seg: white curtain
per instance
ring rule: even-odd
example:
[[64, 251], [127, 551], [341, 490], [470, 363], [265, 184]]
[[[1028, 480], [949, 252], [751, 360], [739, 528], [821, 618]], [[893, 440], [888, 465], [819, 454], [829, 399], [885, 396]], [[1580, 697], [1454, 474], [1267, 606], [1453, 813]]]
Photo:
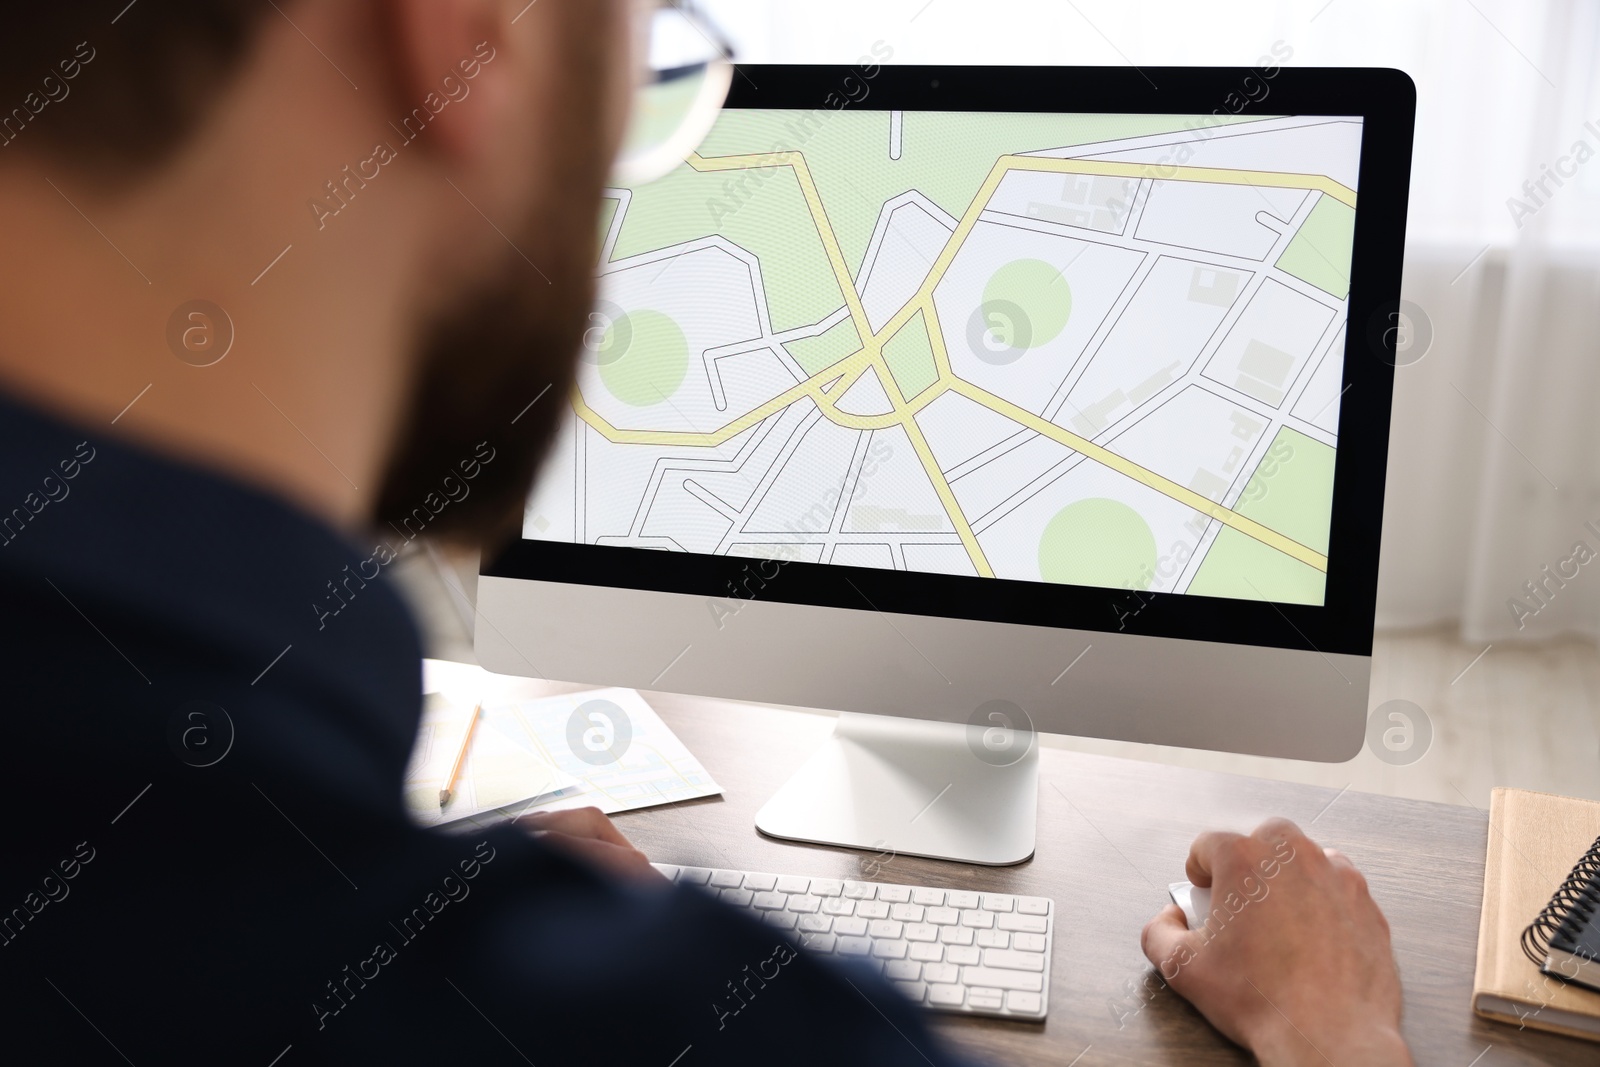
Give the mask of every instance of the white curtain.
[[1421, 310], [1412, 337], [1433, 333], [1426, 356], [1397, 370], [1378, 612], [1380, 626], [1457, 622], [1467, 640], [1537, 639], [1572, 630], [1600, 637], [1600, 78], [1600, 4], [1593, 0], [1143, 0], [701, 0], [750, 62], [852, 62], [882, 40], [900, 63], [1252, 65], [1277, 42], [1294, 49], [1289, 65], [1390, 66], [1406, 70], [1418, 85], [1419, 99], [1404, 296]]

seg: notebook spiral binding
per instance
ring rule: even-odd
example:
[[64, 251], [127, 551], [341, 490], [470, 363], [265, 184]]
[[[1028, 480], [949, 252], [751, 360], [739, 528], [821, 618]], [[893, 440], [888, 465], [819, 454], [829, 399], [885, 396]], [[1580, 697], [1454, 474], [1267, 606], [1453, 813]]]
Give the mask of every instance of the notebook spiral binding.
[[1520, 943], [1524, 952], [1537, 966], [1543, 966], [1548, 956], [1552, 939], [1565, 928], [1574, 934], [1600, 912], [1600, 839], [1584, 854], [1543, 911], [1523, 932]]

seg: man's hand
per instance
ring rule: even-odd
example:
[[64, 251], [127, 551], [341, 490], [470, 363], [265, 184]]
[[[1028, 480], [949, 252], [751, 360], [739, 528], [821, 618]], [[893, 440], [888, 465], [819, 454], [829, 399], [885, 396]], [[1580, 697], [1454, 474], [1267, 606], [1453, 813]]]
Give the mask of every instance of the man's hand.
[[1369, 894], [1364, 877], [1342, 853], [1321, 849], [1288, 820], [1269, 820], [1248, 837], [1231, 833], [1207, 832], [1194, 840], [1185, 870], [1193, 885], [1212, 888], [1212, 912], [1202, 928], [1189, 932], [1182, 911], [1171, 903], [1144, 927], [1141, 946], [1164, 980], [1230, 1038], [1253, 1051], [1266, 1067], [1357, 1063], [1374, 1067], [1408, 1067], [1413, 1063], [1399, 1030], [1403, 995], [1391, 951], [1388, 923]]
[[597, 809], [591, 807], [555, 812], [539, 812], [517, 818], [517, 825], [543, 838], [546, 843], [566, 851], [615, 876], [654, 883], [665, 883], [665, 877], [651, 865], [647, 857], [618, 830], [610, 819]]

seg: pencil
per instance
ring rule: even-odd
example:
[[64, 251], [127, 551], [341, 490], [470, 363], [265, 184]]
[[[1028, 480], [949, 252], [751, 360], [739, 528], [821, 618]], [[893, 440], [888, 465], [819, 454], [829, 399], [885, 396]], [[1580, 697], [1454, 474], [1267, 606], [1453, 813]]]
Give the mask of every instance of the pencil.
[[474, 708], [460, 747], [444, 788], [440, 790], [439, 797], [441, 812], [452, 797], [464, 761], [480, 717], [481, 700]]

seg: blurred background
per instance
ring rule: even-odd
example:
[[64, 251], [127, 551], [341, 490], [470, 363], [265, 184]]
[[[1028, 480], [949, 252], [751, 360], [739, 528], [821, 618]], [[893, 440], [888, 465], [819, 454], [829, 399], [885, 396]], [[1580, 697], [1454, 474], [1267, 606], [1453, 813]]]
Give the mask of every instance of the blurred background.
[[[850, 64], [883, 42], [899, 64], [1250, 65], [1289, 51], [1285, 66], [1381, 66], [1401, 68], [1416, 82], [1419, 100], [1390, 454], [1371, 704], [1387, 727], [1352, 763], [1322, 765], [1065, 738], [1046, 739], [1064, 747], [1487, 808], [1489, 788], [1503, 784], [1600, 799], [1600, 366], [1600, 4], [1585, 0], [700, 0], [699, 7], [724, 29], [741, 61]], [[433, 655], [471, 661], [471, 610], [476, 560], [447, 563], [433, 553], [410, 560], [402, 573], [422, 616]]]

